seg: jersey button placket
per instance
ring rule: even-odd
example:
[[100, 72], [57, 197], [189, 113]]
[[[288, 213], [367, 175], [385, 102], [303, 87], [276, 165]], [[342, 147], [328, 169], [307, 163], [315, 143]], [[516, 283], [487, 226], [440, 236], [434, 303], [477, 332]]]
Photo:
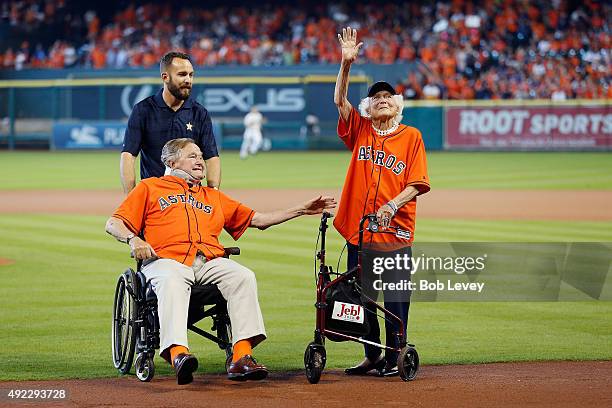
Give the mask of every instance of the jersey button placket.
[[174, 130], [175, 113], [172, 109], [168, 107], [169, 115], [169, 127], [168, 125], [169, 130], [169, 134], [170, 138], [169, 140], [173, 138], [172, 135], [174, 135]]
[[181, 129], [180, 122], [178, 116], [179, 115], [175, 113], [173, 120], [173, 128], [174, 134], [181, 135]]

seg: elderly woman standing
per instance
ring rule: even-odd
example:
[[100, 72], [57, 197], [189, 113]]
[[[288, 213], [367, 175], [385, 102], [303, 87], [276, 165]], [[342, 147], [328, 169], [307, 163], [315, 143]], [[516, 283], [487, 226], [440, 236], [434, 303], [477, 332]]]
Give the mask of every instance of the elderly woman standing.
[[[350, 66], [355, 61], [363, 43], [357, 43], [357, 31], [346, 27], [338, 37], [342, 50], [342, 59], [333, 99], [339, 110], [338, 135], [352, 154], [344, 185], [339, 209], [334, 221], [334, 226], [347, 241], [348, 255], [347, 264], [349, 271], [357, 265], [357, 248], [359, 223], [364, 214], [375, 213], [381, 226], [386, 228], [391, 223], [411, 233], [409, 241], [399, 244], [407, 247], [404, 252], [411, 256], [410, 248], [414, 235], [417, 196], [430, 190], [424, 145], [420, 132], [415, 128], [401, 124], [403, 104], [403, 99], [388, 82], [377, 82], [371, 86], [366, 97], [360, 102], [358, 112], [347, 99]], [[365, 359], [357, 366], [346, 369], [348, 375], [363, 375], [376, 369], [383, 376], [397, 375], [397, 353], [387, 350], [384, 359], [380, 348], [365, 343]], [[384, 248], [397, 247], [399, 239], [391, 234], [375, 234], [365, 233], [364, 244], [371, 247]], [[388, 301], [385, 295], [385, 308], [400, 318], [407, 325], [409, 305], [409, 298], [402, 301]], [[368, 311], [367, 316], [371, 329], [365, 339], [380, 344], [380, 329], [375, 313]], [[391, 321], [386, 321], [386, 346], [396, 348], [398, 329]]]

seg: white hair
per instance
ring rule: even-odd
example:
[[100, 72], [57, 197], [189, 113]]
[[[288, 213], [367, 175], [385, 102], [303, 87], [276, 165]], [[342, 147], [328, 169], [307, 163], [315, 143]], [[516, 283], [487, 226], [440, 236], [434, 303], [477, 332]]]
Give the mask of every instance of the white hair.
[[[369, 119], [372, 117], [369, 112], [371, 101], [371, 97], [364, 97], [359, 104], [358, 109], [362, 117]], [[402, 113], [404, 106], [404, 100], [403, 95], [393, 95], [392, 97], [395, 103], [399, 109], [397, 114], [395, 117], [395, 121], [400, 124], [403, 117]]]
[[181, 150], [189, 144], [195, 144], [194, 140], [190, 138], [177, 138], [169, 141], [163, 146], [161, 154], [161, 161], [166, 167], [170, 167], [170, 162], [176, 162], [180, 158]]

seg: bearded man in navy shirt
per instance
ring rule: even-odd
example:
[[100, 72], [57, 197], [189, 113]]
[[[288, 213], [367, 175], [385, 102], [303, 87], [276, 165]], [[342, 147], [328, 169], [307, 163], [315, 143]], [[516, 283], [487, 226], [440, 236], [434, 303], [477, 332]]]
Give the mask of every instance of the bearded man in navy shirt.
[[209, 187], [218, 188], [221, 180], [221, 166], [212, 126], [210, 115], [202, 105], [190, 97], [194, 72], [190, 57], [186, 54], [178, 52], [167, 52], [160, 61], [160, 70], [164, 88], [135, 105], [129, 118], [120, 161], [120, 173], [124, 191], [127, 195], [136, 185], [135, 166], [135, 158], [141, 153], [140, 165], [141, 178], [160, 177], [165, 174], [165, 167], [161, 160], [161, 151], [166, 142], [179, 138], [190, 138], [195, 140], [203, 154], [206, 166], [207, 183]]

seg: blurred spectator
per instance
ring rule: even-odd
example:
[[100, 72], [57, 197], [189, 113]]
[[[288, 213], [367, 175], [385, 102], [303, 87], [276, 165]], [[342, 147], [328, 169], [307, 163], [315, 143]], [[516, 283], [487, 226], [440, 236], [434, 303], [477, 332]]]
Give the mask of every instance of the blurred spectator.
[[432, 81], [429, 81], [423, 88], [423, 98], [426, 99], [441, 99], [441, 91], [439, 87]]
[[567, 98], [567, 96], [565, 92], [561, 89], [554, 90], [551, 96], [551, 99], [557, 101], [566, 100]]
[[435, 98], [454, 99], [565, 98], [597, 98], [610, 96], [611, 62], [610, 19], [612, 3], [605, 1], [536, 0], [527, 2], [522, 0], [494, 1], [453, 0], [448, 3], [391, 1], [383, 4], [367, 1], [352, 3], [299, 2], [295, 4], [279, 3], [235, 6], [187, 5], [182, 7], [164, 2], [131, 3], [125, 8], [103, 13], [87, 9], [87, 4], [74, 0], [7, 0], [0, 5], [0, 32], [9, 34], [0, 40], [0, 66], [8, 69], [84, 67], [102, 68], [149, 67], [156, 65], [158, 57], [169, 49], [185, 50], [192, 55], [196, 65], [288, 65], [310, 63], [334, 63], [339, 57], [334, 34], [343, 26], [350, 25], [360, 30], [364, 43], [362, 61], [380, 64], [408, 62], [414, 67], [397, 85], [407, 99]]

